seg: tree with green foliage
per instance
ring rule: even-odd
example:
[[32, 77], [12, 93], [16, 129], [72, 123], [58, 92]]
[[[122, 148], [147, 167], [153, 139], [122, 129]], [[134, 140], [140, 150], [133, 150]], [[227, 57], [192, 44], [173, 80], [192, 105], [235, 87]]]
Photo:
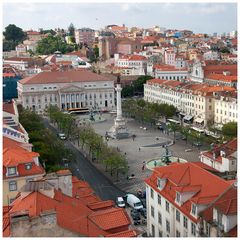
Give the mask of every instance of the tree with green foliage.
[[50, 29], [51, 30], [40, 30], [40, 34], [48, 34], [48, 33], [54, 36], [55, 34], [56, 36], [56, 32], [54, 30]]
[[181, 127], [180, 131], [181, 133], [185, 138], [186, 144], [187, 144], [190, 134], [190, 128], [188, 127]]
[[12, 40], [3, 40], [3, 49], [4, 53], [6, 51], [16, 50], [15, 49], [18, 44], [18, 43]]
[[75, 28], [73, 24], [74, 23], [70, 23], [70, 24], [68, 28], [68, 32], [69, 36], [73, 36], [74, 38], [75, 34]]
[[64, 41], [60, 36], [55, 36], [49, 35], [38, 42], [36, 49], [36, 52], [39, 54], [45, 55], [52, 54], [57, 51], [59, 51], [62, 53], [71, 52], [74, 50], [74, 46], [67, 44]]
[[121, 94], [123, 98], [130, 97], [134, 96], [134, 89], [132, 85], [126, 85], [128, 86], [124, 86], [122, 90]]
[[74, 156], [72, 152], [64, 147], [63, 142], [58, 139], [56, 135], [52, 133], [49, 129], [45, 128], [43, 123], [41, 117], [34, 112], [27, 110], [23, 109], [22, 106], [18, 105], [19, 120], [28, 133], [30, 138], [29, 142], [33, 144], [33, 151], [40, 153], [40, 160], [46, 167], [46, 172], [50, 172], [61, 168], [61, 162], [63, 158], [67, 158], [70, 160], [74, 158]]
[[180, 130], [180, 126], [178, 124], [174, 123], [171, 122], [171, 123], [167, 125], [168, 130], [172, 131], [173, 133], [173, 142], [175, 145], [176, 137], [176, 132]]
[[26, 33], [24, 33], [22, 29], [13, 24], [9, 24], [5, 29], [5, 32], [4, 30], [3, 34], [5, 38], [5, 40], [9, 41], [13, 41], [17, 43], [19, 43], [26, 39]]
[[231, 122], [224, 124], [222, 128], [222, 131], [223, 135], [230, 138], [237, 137], [237, 122]]
[[122, 94], [123, 97], [130, 97], [134, 96], [135, 93], [139, 93], [143, 94], [144, 90], [144, 85], [148, 79], [149, 80], [153, 78], [150, 76], [140, 76], [139, 78], [134, 81], [133, 81], [132, 85], [123, 87]]

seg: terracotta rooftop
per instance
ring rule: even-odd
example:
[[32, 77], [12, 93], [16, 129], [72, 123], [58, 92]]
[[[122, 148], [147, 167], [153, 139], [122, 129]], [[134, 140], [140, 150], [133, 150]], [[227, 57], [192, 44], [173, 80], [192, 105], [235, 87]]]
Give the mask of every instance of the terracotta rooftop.
[[216, 74], [212, 73], [208, 75], [207, 74], [206, 79], [210, 79], [215, 80], [226, 82], [237, 82], [237, 76], [232, 76], [221, 74]]
[[220, 65], [219, 64], [217, 65], [211, 65], [203, 66], [204, 74], [204, 76], [207, 76], [212, 73], [218, 74], [222, 74], [225, 71], [229, 71], [233, 76], [237, 76], [237, 64], [228, 65], [224, 64]]
[[174, 67], [176, 66], [166, 65], [155, 65], [154, 68], [159, 70], [162, 71], [177, 71], [179, 72], [184, 71], [188, 71], [188, 69], [186, 68], [181, 68], [181, 69]]
[[4, 148], [3, 151], [3, 166], [8, 167], [15, 167], [19, 165], [20, 164], [29, 163], [33, 162], [33, 158], [39, 156], [39, 153], [34, 152], [30, 152], [22, 148], [18, 147], [14, 149], [12, 148]]
[[[37, 189], [26, 196], [26, 194], [20, 194], [16, 200], [11, 204], [12, 208], [10, 211], [10, 216], [16, 216], [26, 214], [30, 217], [36, 217], [45, 212], [56, 214], [57, 218], [57, 222], [59, 226], [75, 233], [77, 233], [83, 236], [98, 237], [100, 236], [111, 237], [112, 234], [116, 234], [120, 236], [135, 236], [138, 234], [133, 230], [129, 230], [128, 228], [130, 221], [128, 216], [124, 209], [111, 207], [110, 206], [107, 201], [96, 200], [98, 201], [94, 204], [89, 204], [92, 206], [99, 204], [98, 206], [109, 205], [109, 208], [105, 209], [100, 208], [92, 210], [87, 205], [87, 204], [80, 199], [65, 195], [59, 190], [54, 189], [54, 197], [50, 197], [44, 194], [44, 192], [39, 192]], [[73, 185], [78, 182], [81, 183], [82, 181], [76, 179], [76, 177], [72, 177]], [[85, 181], [81, 186], [86, 187]]]
[[6, 112], [10, 113], [15, 115], [16, 114], [14, 108], [14, 104], [12, 100], [10, 103], [6, 102], [7, 103], [3, 103], [3, 111]]
[[39, 84], [58, 83], [64, 83], [79, 82], [83, 82], [104, 81], [112, 81], [112, 79], [110, 79], [101, 75], [85, 70], [70, 70], [72, 71], [56, 72], [42, 72], [36, 75], [20, 80], [19, 83], [23, 84]]
[[110, 209], [104, 210], [97, 212], [92, 213], [89, 217], [89, 219], [101, 228], [101, 229], [106, 230], [117, 228], [123, 226], [129, 225], [131, 223], [129, 218], [127, 214], [124, 209], [118, 208], [112, 208]]
[[[184, 214], [188, 216], [192, 221], [197, 222], [198, 220], [193, 217], [190, 213], [192, 203], [201, 204], [207, 205], [214, 201], [219, 195], [230, 186], [230, 183], [210, 173], [204, 169], [192, 163], [182, 163], [180, 164], [176, 164], [163, 167], [159, 167], [155, 168], [151, 176], [145, 180], [146, 184], [153, 188], [154, 190], [158, 192], [169, 201]], [[195, 194], [188, 200], [180, 206], [175, 203], [176, 193], [180, 189], [187, 191], [195, 191]], [[167, 179], [165, 187], [161, 191], [157, 186], [157, 178]]]

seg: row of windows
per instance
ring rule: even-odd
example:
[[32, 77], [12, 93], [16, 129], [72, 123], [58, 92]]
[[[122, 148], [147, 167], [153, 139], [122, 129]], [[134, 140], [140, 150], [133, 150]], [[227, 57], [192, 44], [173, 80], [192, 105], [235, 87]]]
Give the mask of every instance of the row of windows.
[[[57, 87], [45, 87], [43, 88], [44, 90], [49, 89], [57, 89]], [[33, 88], [30, 88], [30, 90], [35, 90], [35, 88], [31, 87]], [[36, 89], [36, 90], [37, 90], [38, 89]]]
[[216, 109], [216, 113], [220, 113], [221, 115], [226, 115], [225, 116], [229, 115], [229, 117], [231, 117], [235, 118], [235, 115], [237, 119], [237, 112], [236, 114], [233, 112], [234, 113], [230, 112], [227, 114], [227, 111], [224, 111], [224, 114], [223, 114], [223, 110]]
[[161, 76], [163, 75], [157, 75], [156, 73], [156, 78], [157, 78], [165, 80], [176, 80], [187, 79], [187, 76], [163, 76], [165, 75]]
[[[9, 181], [9, 191], [17, 191], [18, 189], [17, 185], [17, 181], [13, 180], [14, 181]], [[28, 183], [28, 182], [33, 180], [33, 178], [28, 178], [27, 180], [26, 178], [26, 183]]]
[[[195, 236], [196, 236], [196, 226], [195, 224], [191, 222], [191, 234]], [[188, 227], [188, 220], [184, 215], [183, 218], [183, 225], [186, 230]], [[166, 219], [166, 230], [169, 234], [170, 232], [170, 228], [171, 228], [169, 220]], [[162, 216], [160, 212], [158, 214], [158, 224], [161, 225], [162, 225]], [[177, 209], [176, 212], [176, 221], [180, 222], [180, 213]], [[176, 237], [180, 237], [180, 231], [176, 230]], [[159, 236], [163, 236], [161, 235], [163, 234], [159, 235]], [[155, 232], [153, 231], [152, 231], [153, 233]]]

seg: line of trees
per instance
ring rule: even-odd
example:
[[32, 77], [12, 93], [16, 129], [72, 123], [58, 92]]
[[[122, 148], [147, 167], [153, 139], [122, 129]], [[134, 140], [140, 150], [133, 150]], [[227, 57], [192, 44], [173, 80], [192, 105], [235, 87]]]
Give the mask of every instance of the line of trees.
[[139, 122], [148, 124], [155, 125], [159, 118], [163, 117], [167, 118], [171, 117], [176, 114], [176, 109], [173, 105], [153, 103], [148, 102], [142, 99], [137, 99], [139, 100], [133, 99], [128, 99], [124, 101], [123, 101], [122, 105], [123, 113], [125, 116], [134, 118]]
[[63, 113], [55, 106], [50, 106], [47, 111], [50, 121], [59, 129], [66, 134], [67, 138], [73, 141], [77, 141], [78, 146], [82, 149], [82, 151], [88, 154], [92, 161], [97, 163], [104, 164], [106, 172], [110, 172], [111, 176], [115, 175], [118, 181], [119, 174], [127, 174], [128, 170], [127, 162], [125, 156], [121, 155], [119, 151], [116, 148], [110, 147], [106, 144], [108, 139], [98, 135], [91, 126], [90, 124], [85, 121], [80, 122], [76, 122], [75, 118], [72, 115]]
[[62, 168], [61, 166], [61, 162], [63, 158], [68, 158], [66, 159], [72, 160], [74, 157], [73, 153], [69, 149], [65, 148], [63, 142], [58, 139], [57, 136], [44, 126], [41, 118], [35, 113], [29, 110], [25, 110], [21, 105], [18, 105], [19, 117], [20, 122], [28, 133], [29, 137], [29, 142], [33, 144], [33, 151], [38, 152], [40, 155], [39, 159], [42, 164], [45, 168], [47, 172], [54, 172]]
[[131, 97], [135, 95], [135, 94], [139, 94], [143, 95], [144, 89], [144, 85], [148, 79], [149, 80], [153, 78], [154, 77], [148, 76], [139, 76], [137, 80], [133, 81], [134, 82], [130, 85], [126, 85], [128, 86], [123, 87], [122, 92], [122, 97]]

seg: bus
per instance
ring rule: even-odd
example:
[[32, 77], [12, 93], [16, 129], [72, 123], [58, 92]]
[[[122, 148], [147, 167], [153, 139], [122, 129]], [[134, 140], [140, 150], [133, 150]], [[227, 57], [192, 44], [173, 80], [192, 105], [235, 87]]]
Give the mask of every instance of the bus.
[[165, 124], [169, 125], [167, 124], [173, 123], [179, 125], [181, 124], [181, 122], [170, 118], [168, 120], [167, 118], [167, 123]]
[[90, 108], [69, 108], [68, 111], [68, 113], [73, 114], [85, 114], [90, 112], [89, 109]]
[[196, 127], [191, 127], [191, 129], [199, 133], [204, 134], [206, 132], [204, 130]]

